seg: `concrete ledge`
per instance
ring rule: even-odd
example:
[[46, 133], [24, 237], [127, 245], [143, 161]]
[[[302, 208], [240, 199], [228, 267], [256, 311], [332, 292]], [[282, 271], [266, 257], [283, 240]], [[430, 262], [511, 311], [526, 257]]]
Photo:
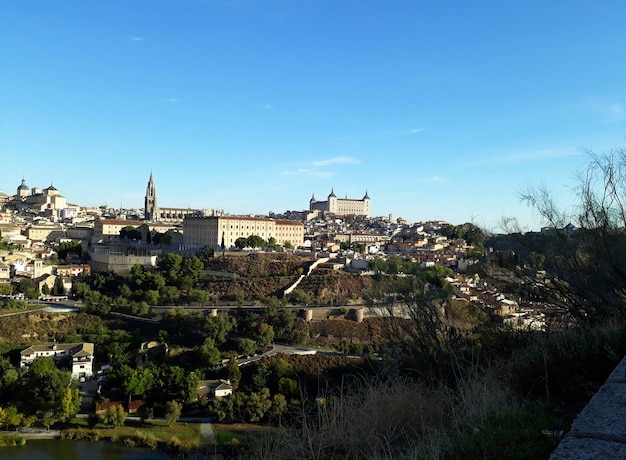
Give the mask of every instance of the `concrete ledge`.
[[557, 449], [551, 454], [550, 460], [584, 460], [593, 459], [597, 460], [608, 459], [626, 459], [626, 445], [617, 442], [586, 438], [578, 438], [571, 436], [567, 436], [559, 445]]
[[575, 460], [626, 459], [626, 358], [624, 358], [609, 377], [605, 383], [580, 413], [573, 423], [570, 431], [552, 454], [549, 460], [577, 459]]

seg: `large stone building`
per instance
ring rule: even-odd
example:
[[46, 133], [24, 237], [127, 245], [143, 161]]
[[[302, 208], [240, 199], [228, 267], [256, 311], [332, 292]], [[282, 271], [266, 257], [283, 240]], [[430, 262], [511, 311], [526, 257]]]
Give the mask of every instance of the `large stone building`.
[[139, 225], [139, 221], [118, 220], [112, 219], [98, 219], [94, 222], [94, 226], [92, 240], [92, 244], [97, 244], [112, 240], [116, 240], [120, 238], [120, 231], [127, 226], [131, 226], [135, 227]]
[[48, 187], [42, 190], [37, 187], [29, 188], [26, 184], [24, 177], [17, 188], [16, 194], [5, 201], [4, 205], [7, 209], [11, 209], [23, 212], [28, 212], [39, 215], [56, 218], [64, 218], [63, 213], [68, 207], [66, 197], [62, 196], [58, 190], [52, 184]]
[[271, 238], [275, 239], [278, 244], [284, 245], [288, 242], [294, 247], [302, 246], [304, 242], [304, 226], [302, 222], [287, 220], [277, 220], [261, 217], [231, 216], [209, 216], [203, 217], [189, 216], [184, 219], [183, 228], [184, 240], [186, 245], [201, 247], [207, 246], [215, 250], [219, 250], [223, 244], [226, 249], [233, 248], [237, 239], [242, 237], [246, 238], [253, 235], [259, 236], [267, 241]]
[[322, 212], [339, 216], [344, 216], [349, 215], [369, 217], [371, 212], [371, 200], [366, 190], [365, 196], [361, 199], [338, 198], [332, 189], [326, 201], [320, 201], [316, 200], [314, 194], [310, 200], [309, 210], [313, 211], [317, 210]]

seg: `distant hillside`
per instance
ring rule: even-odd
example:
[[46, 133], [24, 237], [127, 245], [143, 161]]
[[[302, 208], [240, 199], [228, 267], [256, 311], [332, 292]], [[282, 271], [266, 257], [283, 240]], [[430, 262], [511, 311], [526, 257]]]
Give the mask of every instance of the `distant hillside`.
[[[253, 300], [268, 296], [282, 297], [284, 290], [295, 282], [301, 274], [306, 274], [314, 259], [302, 257], [293, 254], [277, 253], [241, 253], [241, 255], [218, 256], [204, 264], [209, 273], [207, 289], [218, 296], [221, 301], [234, 300], [244, 295], [246, 300]], [[362, 276], [336, 270], [324, 269], [316, 269], [298, 285], [298, 289], [309, 295], [314, 303], [326, 303], [343, 304], [362, 301], [363, 297], [375, 294], [380, 291], [390, 292], [397, 281], [383, 277]]]

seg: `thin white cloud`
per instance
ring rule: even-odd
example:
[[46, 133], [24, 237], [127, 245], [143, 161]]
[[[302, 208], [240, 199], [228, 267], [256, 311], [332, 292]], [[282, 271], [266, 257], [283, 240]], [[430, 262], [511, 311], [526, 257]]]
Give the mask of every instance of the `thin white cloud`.
[[410, 134], [416, 134], [421, 132], [425, 130], [425, 128], [411, 128], [413, 129], [409, 129], [408, 132]]
[[314, 162], [314, 166], [326, 166], [334, 164], [360, 164], [359, 160], [352, 157], [340, 156], [341, 157], [336, 157], [324, 160]]
[[168, 101], [170, 103], [177, 103], [179, 100], [180, 99], [175, 97], [173, 98], [169, 98]]
[[138, 41], [143, 41], [144, 39], [144, 37], [138, 36], [132, 36], [129, 38], [133, 41], [140, 42]]
[[446, 181], [445, 180], [445, 178], [441, 176], [435, 175], [437, 176], [432, 176], [431, 179], [432, 182], [436, 182], [437, 183]]
[[313, 169], [299, 168], [295, 170], [285, 170], [280, 173], [284, 176], [293, 176], [297, 175], [313, 177], [327, 178], [332, 177], [338, 174], [335, 172], [322, 171]]
[[586, 103], [586, 109], [590, 110], [602, 118], [605, 123], [611, 123], [623, 120], [626, 116], [626, 108], [623, 103], [614, 101], [595, 99]]
[[581, 152], [571, 149], [543, 149], [541, 150], [527, 151], [480, 159], [473, 163], [478, 164], [493, 164], [516, 163], [520, 163], [534, 161], [538, 161], [569, 157], [574, 156], [579, 156]]
[[265, 110], [273, 110], [273, 106], [272, 105], [268, 103], [269, 104], [265, 104], [264, 107]]

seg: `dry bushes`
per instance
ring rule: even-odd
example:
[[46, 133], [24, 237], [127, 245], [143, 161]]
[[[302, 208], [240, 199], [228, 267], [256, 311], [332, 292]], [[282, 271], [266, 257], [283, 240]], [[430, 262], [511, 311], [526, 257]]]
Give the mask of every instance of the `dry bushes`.
[[309, 414], [302, 414], [302, 430], [298, 436], [286, 431], [254, 439], [249, 451], [249, 458], [268, 459], [306, 458], [317, 459], [345, 458], [350, 459], [376, 458], [405, 448], [434, 427], [444, 425], [450, 414], [450, 408], [443, 393], [430, 391], [408, 380], [399, 380], [391, 382], [364, 382], [357, 391], [340, 397], [318, 398], [316, 405]]

